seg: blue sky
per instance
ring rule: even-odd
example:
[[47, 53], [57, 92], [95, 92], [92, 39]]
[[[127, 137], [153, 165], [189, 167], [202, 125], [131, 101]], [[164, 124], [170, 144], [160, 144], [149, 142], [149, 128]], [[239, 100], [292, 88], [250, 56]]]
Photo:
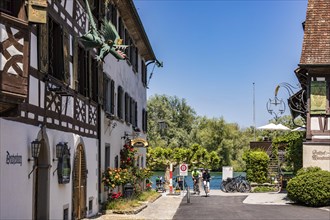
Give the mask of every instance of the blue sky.
[[[242, 128], [254, 125], [253, 115], [254, 111], [253, 98], [255, 96], [255, 123], [257, 127], [267, 124], [274, 117], [267, 112], [266, 104], [269, 99], [274, 97], [275, 87], [284, 81], [293, 85], [298, 84], [294, 71], [299, 63], [303, 39], [302, 23], [306, 16], [307, 0], [227, 0], [210, 1], [186, 0], [133, 0], [157, 58], [165, 63], [163, 68], [155, 68], [153, 76], [150, 81], [148, 92], [148, 97], [156, 94], [174, 96], [186, 99], [187, 103], [196, 111], [197, 115], [218, 118], [222, 116], [227, 123], [238, 123]], [[280, 89], [278, 97], [286, 101], [289, 96], [285, 89]], [[149, 73], [153, 65], [149, 65]]]

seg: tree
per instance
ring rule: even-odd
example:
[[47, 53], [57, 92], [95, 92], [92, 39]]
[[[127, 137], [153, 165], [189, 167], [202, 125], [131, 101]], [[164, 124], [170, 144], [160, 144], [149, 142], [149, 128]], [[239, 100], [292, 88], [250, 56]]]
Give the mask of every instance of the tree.
[[[242, 158], [243, 153], [249, 148], [249, 142], [252, 140], [254, 133], [252, 129], [241, 130], [237, 123], [227, 123], [223, 117], [209, 119], [205, 116], [196, 116], [195, 112], [187, 103], [185, 99], [163, 95], [156, 95], [148, 99], [148, 134], [149, 150], [157, 147], [173, 149], [175, 158], [166, 158], [176, 164], [180, 160], [189, 163], [189, 161], [193, 162], [197, 165], [214, 169], [220, 169], [224, 166], [233, 166], [235, 170], [241, 171], [245, 169], [245, 163]], [[160, 121], [162, 125], [166, 125], [166, 129], [159, 129]], [[196, 147], [192, 152], [186, 149], [193, 146]], [[203, 164], [197, 161], [203, 161]]]
[[[179, 99], [177, 96], [171, 97], [164, 95], [156, 95], [149, 98], [147, 106], [148, 116], [148, 135], [149, 145], [155, 147], [171, 147], [171, 148], [188, 146], [191, 143], [189, 138], [192, 127], [194, 123], [196, 114], [194, 110], [188, 105], [185, 99]], [[166, 125], [166, 129], [160, 130], [159, 123], [163, 123], [163, 125]]]
[[153, 148], [148, 148], [147, 159], [149, 168], [155, 170], [163, 170], [167, 168], [171, 163], [175, 167], [182, 163], [186, 163], [191, 167], [205, 167], [215, 169], [219, 169], [220, 159], [215, 151], [208, 153], [206, 149], [197, 144], [193, 144], [188, 148], [163, 148], [159, 147]]

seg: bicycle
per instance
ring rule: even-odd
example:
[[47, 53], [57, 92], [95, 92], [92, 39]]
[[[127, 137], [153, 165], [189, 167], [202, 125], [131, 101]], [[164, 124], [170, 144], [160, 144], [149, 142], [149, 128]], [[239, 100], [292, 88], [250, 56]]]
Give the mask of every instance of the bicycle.
[[240, 175], [241, 176], [239, 176], [232, 178], [227, 178], [227, 179], [222, 181], [220, 185], [220, 189], [224, 192], [235, 192], [233, 191], [242, 192], [250, 192], [251, 188], [251, 187], [249, 183], [246, 179], [246, 178]]
[[199, 196], [200, 195], [200, 191], [198, 181], [198, 179], [194, 179], [193, 182], [194, 180], [193, 191], [194, 189], [194, 194], [196, 194], [196, 192]]
[[209, 181], [203, 181], [204, 187], [204, 189], [206, 197], [208, 197], [209, 193]]

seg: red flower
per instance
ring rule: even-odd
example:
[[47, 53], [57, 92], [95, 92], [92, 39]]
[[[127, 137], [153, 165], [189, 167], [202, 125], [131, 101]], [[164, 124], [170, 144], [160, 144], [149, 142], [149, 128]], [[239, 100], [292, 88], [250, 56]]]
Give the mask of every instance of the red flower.
[[117, 192], [119, 193], [112, 193], [111, 197], [112, 199], [116, 199], [122, 196], [121, 192]]

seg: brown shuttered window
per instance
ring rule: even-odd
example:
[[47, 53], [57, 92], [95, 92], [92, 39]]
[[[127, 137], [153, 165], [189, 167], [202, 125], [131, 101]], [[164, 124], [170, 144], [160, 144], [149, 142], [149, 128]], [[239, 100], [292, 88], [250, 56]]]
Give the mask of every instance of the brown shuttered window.
[[121, 86], [118, 86], [117, 101], [117, 116], [121, 119], [123, 119], [123, 108], [122, 110], [123, 104], [123, 90]]
[[99, 69], [98, 65], [97, 60], [93, 59], [91, 59], [91, 81], [92, 79], [91, 86], [91, 97], [93, 101], [98, 102], [98, 75]]
[[84, 96], [88, 97], [89, 93], [89, 86], [88, 81], [89, 83], [88, 72], [88, 54], [83, 48], [79, 46], [78, 51], [78, 63], [77, 67], [78, 71], [77, 70], [78, 78], [78, 92]]
[[63, 43], [63, 32], [61, 26], [51, 18], [49, 18], [49, 22], [48, 27], [49, 28], [48, 35], [48, 53], [49, 57], [48, 64], [49, 62], [48, 69], [48, 73], [58, 79], [62, 81], [66, 80], [65, 79], [64, 72]]
[[147, 75], [145, 62], [142, 60], [141, 63], [141, 79], [142, 83], [146, 88], [147, 82]]
[[111, 84], [111, 80], [105, 75], [107, 74], [104, 74], [103, 87], [103, 103], [104, 109], [106, 113], [110, 114], [111, 106], [110, 102], [111, 100], [110, 94]]
[[110, 85], [110, 105], [111, 107], [110, 112], [113, 116], [115, 113], [115, 84], [113, 80], [111, 80]]
[[134, 109], [134, 126], [137, 127], [138, 127], [138, 108], [137, 103], [135, 100]]
[[112, 115], [114, 114], [114, 109], [115, 105], [114, 101], [115, 97], [115, 85], [114, 81], [109, 78], [105, 73], [103, 76], [104, 77], [103, 86], [103, 101], [104, 111], [109, 114]]
[[129, 103], [130, 99], [130, 95], [129, 97], [128, 93], [125, 93], [125, 121], [128, 122], [129, 122], [129, 118], [130, 106], [130, 101]]
[[2, 12], [12, 15], [10, 16], [18, 17], [18, 15], [20, 11], [21, 7], [25, 1], [19, 0], [1, 0], [0, 3], [0, 12]]

